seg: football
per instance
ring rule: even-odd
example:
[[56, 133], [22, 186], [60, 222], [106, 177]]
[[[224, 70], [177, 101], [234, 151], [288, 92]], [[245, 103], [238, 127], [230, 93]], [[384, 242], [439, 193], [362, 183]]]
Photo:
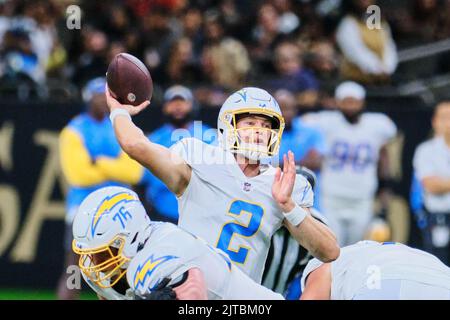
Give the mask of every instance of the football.
[[107, 83], [112, 95], [121, 103], [136, 106], [147, 100], [151, 99], [153, 91], [153, 82], [149, 71], [142, 61], [141, 61], [136, 57], [127, 53], [119, 53], [114, 58], [109, 65], [107, 72]]

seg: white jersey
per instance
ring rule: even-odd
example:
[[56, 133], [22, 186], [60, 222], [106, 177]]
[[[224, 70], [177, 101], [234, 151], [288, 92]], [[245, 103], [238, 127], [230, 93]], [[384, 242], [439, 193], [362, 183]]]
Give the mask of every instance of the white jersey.
[[[450, 178], [450, 149], [446, 144], [442, 137], [437, 137], [422, 143], [417, 148], [413, 160], [413, 164], [416, 176], [420, 180], [430, 176], [437, 176], [443, 178]], [[424, 200], [424, 204], [428, 211], [436, 213], [450, 213], [450, 193], [435, 195], [425, 191]]]
[[376, 190], [378, 182], [377, 177], [377, 168], [380, 148], [396, 135], [396, 126], [386, 115], [379, 113], [363, 113], [357, 123], [351, 124], [347, 121], [340, 111], [323, 111], [316, 113], [310, 113], [302, 117], [305, 122], [318, 128], [324, 135], [326, 147], [325, 157], [321, 173], [321, 186], [324, 196], [328, 195], [348, 198], [363, 199], [372, 198]]
[[[351, 300], [361, 290], [371, 286], [376, 286], [375, 281], [388, 280], [402, 280], [413, 281], [445, 289], [450, 290], [450, 269], [436, 257], [423, 251], [409, 247], [403, 244], [390, 242], [382, 243], [371, 241], [361, 241], [356, 244], [341, 248], [340, 255], [337, 260], [331, 262], [331, 300]], [[301, 283], [302, 288], [305, 289], [305, 280], [308, 275], [323, 264], [318, 259], [313, 259], [308, 263], [302, 276]]]
[[153, 223], [150, 235], [143, 248], [131, 261], [127, 270], [127, 280], [130, 288], [142, 294], [150, 292], [155, 287], [165, 278], [171, 278], [169, 285], [178, 282], [186, 271], [192, 268], [197, 268], [201, 270], [205, 280], [208, 299], [214, 300], [218, 299], [271, 300], [279, 300], [284, 298], [279, 294], [275, 293], [253, 281], [238, 268], [233, 265], [227, 255], [209, 245], [203, 240], [170, 223]]
[[[180, 141], [172, 147], [172, 151], [181, 156], [192, 169], [191, 179], [184, 193], [178, 200], [179, 226], [202, 238], [211, 245], [220, 249], [229, 255], [232, 261], [256, 282], [260, 284], [270, 244], [270, 240], [275, 231], [281, 227], [284, 217], [273, 197], [271, 191], [276, 169], [271, 166], [260, 166], [264, 170], [260, 175], [250, 178], [246, 177], [238, 165], [232, 153], [225, 151], [219, 147], [206, 144], [197, 139], [189, 138]], [[303, 176], [297, 175], [296, 182], [293, 193], [294, 200], [302, 207], [311, 207], [313, 203], [313, 194], [311, 186]]]

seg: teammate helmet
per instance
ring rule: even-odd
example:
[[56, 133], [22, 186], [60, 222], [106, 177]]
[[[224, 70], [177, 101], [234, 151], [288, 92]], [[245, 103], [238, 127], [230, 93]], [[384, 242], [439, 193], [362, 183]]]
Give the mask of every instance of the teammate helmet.
[[388, 223], [384, 219], [376, 217], [370, 223], [368, 229], [366, 233], [366, 239], [379, 242], [383, 242], [390, 241], [391, 239], [391, 229]]
[[89, 81], [84, 87], [82, 91], [82, 96], [83, 100], [85, 103], [89, 103], [94, 95], [97, 94], [105, 94], [106, 80], [104, 77], [98, 77]]
[[[244, 155], [247, 159], [258, 160], [265, 158], [270, 157], [278, 153], [280, 143], [285, 124], [279, 105], [272, 95], [265, 90], [253, 87], [246, 87], [234, 93], [225, 101], [220, 110], [218, 120], [218, 139], [221, 146], [227, 151]], [[236, 127], [239, 117], [247, 115], [259, 115], [269, 118], [272, 122], [272, 126], [270, 129], [266, 128], [248, 127], [239, 129]], [[260, 130], [270, 130], [270, 137], [267, 145], [263, 146], [258, 144], [244, 142], [240, 135], [240, 130], [252, 130], [253, 135], [255, 129]]]
[[150, 220], [136, 193], [126, 188], [120, 187], [105, 187], [89, 194], [81, 204], [73, 221], [73, 242], [72, 247], [74, 252], [80, 255], [79, 266], [81, 270], [93, 283], [101, 288], [109, 288], [113, 286], [125, 275], [129, 260], [136, 255], [148, 237]]

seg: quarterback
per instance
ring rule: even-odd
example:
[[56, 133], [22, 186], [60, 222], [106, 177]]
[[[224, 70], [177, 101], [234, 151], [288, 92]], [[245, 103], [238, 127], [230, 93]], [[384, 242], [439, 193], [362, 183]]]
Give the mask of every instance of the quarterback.
[[296, 240], [316, 257], [325, 262], [338, 258], [339, 250], [336, 238], [329, 228], [311, 217], [309, 209], [313, 204], [313, 191], [307, 180], [296, 173], [293, 152], [284, 155], [283, 169], [261, 164], [261, 160], [277, 155], [284, 126], [284, 120], [277, 102], [269, 93], [262, 89], [249, 87], [233, 93], [222, 105], [218, 118], [218, 146], [208, 145], [197, 139], [187, 138], [181, 140], [169, 149], [149, 141], [140, 129], [132, 122], [131, 117], [148, 106], [149, 100], [136, 107], [121, 104], [106, 90], [107, 102], [111, 112], [110, 117], [114, 127], [116, 136], [123, 150], [131, 157], [146, 167], [156, 176], [177, 196], [179, 215], [178, 225], [226, 253], [235, 264], [254, 280], [260, 284], [272, 235], [284, 224]]
[[203, 240], [170, 223], [151, 222], [136, 193], [124, 187], [105, 187], [94, 192], [87, 196], [80, 206], [73, 223], [73, 251], [79, 255], [79, 264], [83, 277], [92, 289], [102, 298], [110, 300], [125, 299], [147, 299], [164, 300], [177, 299], [181, 300], [216, 299], [234, 299], [245, 300], [262, 299], [279, 300], [284, 298], [279, 294], [275, 293], [252, 280], [238, 268], [232, 264], [228, 256], [219, 250], [209, 245]]

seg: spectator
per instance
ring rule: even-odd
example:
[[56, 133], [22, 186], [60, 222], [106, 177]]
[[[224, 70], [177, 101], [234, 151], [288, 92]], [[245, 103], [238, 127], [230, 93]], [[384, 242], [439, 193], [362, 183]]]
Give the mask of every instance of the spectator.
[[[26, 1], [16, 8], [16, 15], [13, 17], [4, 17], [0, 22], [0, 40], [3, 36], [2, 44], [5, 50], [10, 50], [9, 54], [4, 57], [6, 64], [10, 66], [14, 69], [23, 69], [18, 72], [25, 73], [36, 82], [41, 84], [45, 84], [47, 63], [58, 41], [56, 32], [55, 21], [58, 17], [58, 13], [55, 7], [51, 1], [38, 0], [36, 1]], [[10, 11], [15, 4], [5, 4], [5, 10]], [[15, 54], [11, 52], [11, 43], [15, 42], [14, 48]]]
[[203, 34], [202, 27], [203, 17], [201, 12], [198, 8], [194, 7], [188, 7], [182, 17], [181, 16], [182, 22], [183, 36], [188, 38], [191, 40], [193, 48], [193, 52], [195, 60], [199, 61], [200, 60], [203, 38]]
[[166, 65], [166, 73], [167, 77], [166, 84], [177, 83], [181, 83], [185, 85], [193, 85], [201, 80], [201, 70], [199, 65], [194, 56], [193, 45], [190, 39], [186, 37], [183, 37], [175, 41]]
[[338, 64], [339, 62], [337, 53], [332, 43], [325, 39], [312, 42], [310, 46], [307, 50], [305, 61], [307, 66], [313, 71], [315, 75], [320, 81], [321, 85], [325, 82], [331, 82], [338, 77]]
[[442, 26], [439, 26], [440, 14], [446, 12], [439, 4], [437, 0], [415, 0], [410, 2], [409, 10], [407, 10], [403, 7], [396, 10], [395, 9], [392, 15], [393, 27], [396, 37], [400, 39], [399, 44], [404, 47], [408, 46], [412, 46], [437, 40], [438, 33], [442, 32]]
[[344, 82], [337, 87], [335, 95], [337, 102], [338, 110], [306, 114], [302, 119], [308, 124], [316, 126], [325, 136], [326, 152], [321, 171], [321, 203], [320, 208], [329, 220], [330, 226], [335, 233], [341, 246], [352, 244], [363, 239], [373, 217], [373, 205], [378, 183], [377, 172], [388, 172], [386, 157], [385, 146], [396, 134], [396, 125], [384, 114], [363, 112], [365, 101], [365, 89], [360, 85], [353, 82]]
[[204, 106], [218, 107], [224, 102], [227, 97], [227, 93], [241, 88], [244, 84], [250, 69], [250, 61], [247, 50], [242, 43], [226, 35], [222, 18], [215, 12], [208, 12], [205, 16], [205, 38], [206, 44], [203, 50], [201, 63], [204, 77], [202, 85], [196, 89], [196, 96], [199, 102]]
[[305, 56], [305, 65], [309, 67], [314, 73], [320, 84], [320, 87], [318, 95], [318, 105], [323, 108], [331, 109], [336, 107], [333, 92], [339, 81], [339, 70], [338, 72], [339, 62], [338, 55], [335, 48], [331, 42], [325, 39], [322, 39], [311, 43]]
[[34, 82], [45, 85], [47, 64], [57, 41], [56, 35], [55, 20], [58, 17], [57, 12], [51, 1], [38, 0], [33, 2], [29, 1], [24, 2], [21, 6], [14, 7], [12, 1], [4, 5], [3, 9], [6, 15], [11, 14], [12, 11], [16, 10], [16, 15], [11, 17], [5, 16], [0, 21], [0, 42], [2, 47], [3, 73], [7, 78], [31, 78]]
[[425, 249], [439, 258], [448, 265], [450, 264], [450, 170], [450, 101], [446, 100], [437, 106], [433, 117], [432, 124], [435, 131], [437, 133], [435, 137], [419, 145], [416, 150], [413, 160], [413, 164], [416, 176], [422, 185], [424, 192], [423, 206], [427, 216], [427, 226], [424, 231]]
[[344, 2], [347, 9], [347, 14], [341, 21], [338, 26], [336, 33], [336, 40], [339, 47], [343, 54], [343, 60], [341, 66], [341, 74], [343, 78], [367, 84], [378, 84], [388, 82], [397, 67], [398, 59], [396, 50], [396, 46], [392, 38], [390, 28], [387, 22], [383, 20], [379, 29], [375, 28], [370, 29], [367, 25], [367, 21], [368, 17], [366, 11], [369, 6], [375, 4], [376, 0], [348, 0]]
[[114, 4], [109, 7], [107, 19], [107, 23], [105, 27], [105, 30], [109, 39], [119, 41], [125, 38], [131, 27], [131, 23], [125, 7], [122, 5]]
[[[207, 143], [213, 143], [215, 140], [215, 135], [209, 137], [207, 130], [210, 130], [209, 126], [193, 122], [198, 113], [198, 108], [195, 104], [192, 93], [188, 88], [177, 85], [167, 89], [164, 95], [164, 101], [163, 112], [165, 119], [165, 124], [151, 133], [148, 137], [151, 141], [162, 145], [166, 147], [170, 147], [181, 139], [187, 137], [194, 137], [202, 140]], [[146, 199], [153, 207], [157, 216], [156, 220], [169, 221], [174, 223], [178, 223], [178, 205], [175, 195], [156, 177], [146, 169], [143, 182], [146, 189]]]
[[171, 21], [170, 11], [167, 8], [156, 6], [141, 20], [142, 24], [140, 32], [140, 40], [144, 46], [144, 61], [156, 79], [163, 75], [163, 69], [169, 55], [170, 50], [177, 38], [177, 35]]
[[282, 36], [279, 27], [279, 14], [273, 5], [269, 3], [263, 3], [258, 11], [257, 23], [252, 32], [252, 42], [250, 54], [253, 60], [255, 58], [256, 67], [263, 73], [267, 73], [272, 71], [272, 58], [275, 45], [281, 40]]
[[104, 92], [106, 83], [104, 78], [97, 78], [88, 82], [83, 92], [83, 97], [87, 105], [87, 110], [70, 121], [60, 134], [60, 154], [62, 170], [69, 185], [69, 190], [66, 196], [66, 224], [64, 246], [66, 254], [64, 271], [60, 278], [57, 295], [60, 300], [75, 299], [80, 291], [67, 288], [67, 279], [69, 275], [65, 272], [69, 265], [77, 265], [76, 256], [72, 250], [72, 221], [80, 204], [89, 193], [106, 186], [127, 186], [131, 184], [136, 184], [142, 179], [144, 172], [143, 168], [136, 162], [128, 157], [121, 149], [115, 137], [114, 131], [110, 121], [107, 116], [107, 106]]
[[277, 76], [273, 79], [267, 81], [267, 86], [273, 90], [282, 89], [286, 89], [294, 93], [295, 92], [297, 104], [302, 108], [310, 108], [315, 106], [317, 102], [319, 85], [317, 80], [312, 72], [303, 66], [303, 63], [300, 50], [293, 42], [283, 41], [275, 48], [275, 64], [277, 72]]
[[2, 78], [2, 83], [10, 83], [17, 86], [19, 82], [25, 81], [31, 84], [41, 81], [43, 77], [43, 71], [40, 67], [38, 58], [36, 54], [33, 50], [28, 32], [22, 29], [10, 29], [4, 35], [2, 45], [0, 52], [0, 74]]
[[225, 88], [229, 91], [233, 91], [243, 87], [248, 73], [250, 69], [250, 61], [245, 47], [237, 40], [230, 38], [226, 38], [216, 45], [213, 45], [208, 48], [211, 60], [211, 64], [212, 70], [211, 77], [214, 83]]
[[108, 39], [105, 33], [101, 31], [87, 27], [82, 30], [83, 43], [84, 51], [78, 59], [75, 72], [73, 77], [74, 82], [79, 86], [85, 85], [88, 80], [97, 77], [101, 77], [105, 75], [105, 71], [108, 67], [109, 61], [107, 61]]
[[271, 0], [271, 2], [277, 10], [279, 14], [279, 29], [281, 33], [286, 34], [290, 34], [300, 26], [300, 20], [298, 16], [293, 12], [292, 4], [292, 0]]

